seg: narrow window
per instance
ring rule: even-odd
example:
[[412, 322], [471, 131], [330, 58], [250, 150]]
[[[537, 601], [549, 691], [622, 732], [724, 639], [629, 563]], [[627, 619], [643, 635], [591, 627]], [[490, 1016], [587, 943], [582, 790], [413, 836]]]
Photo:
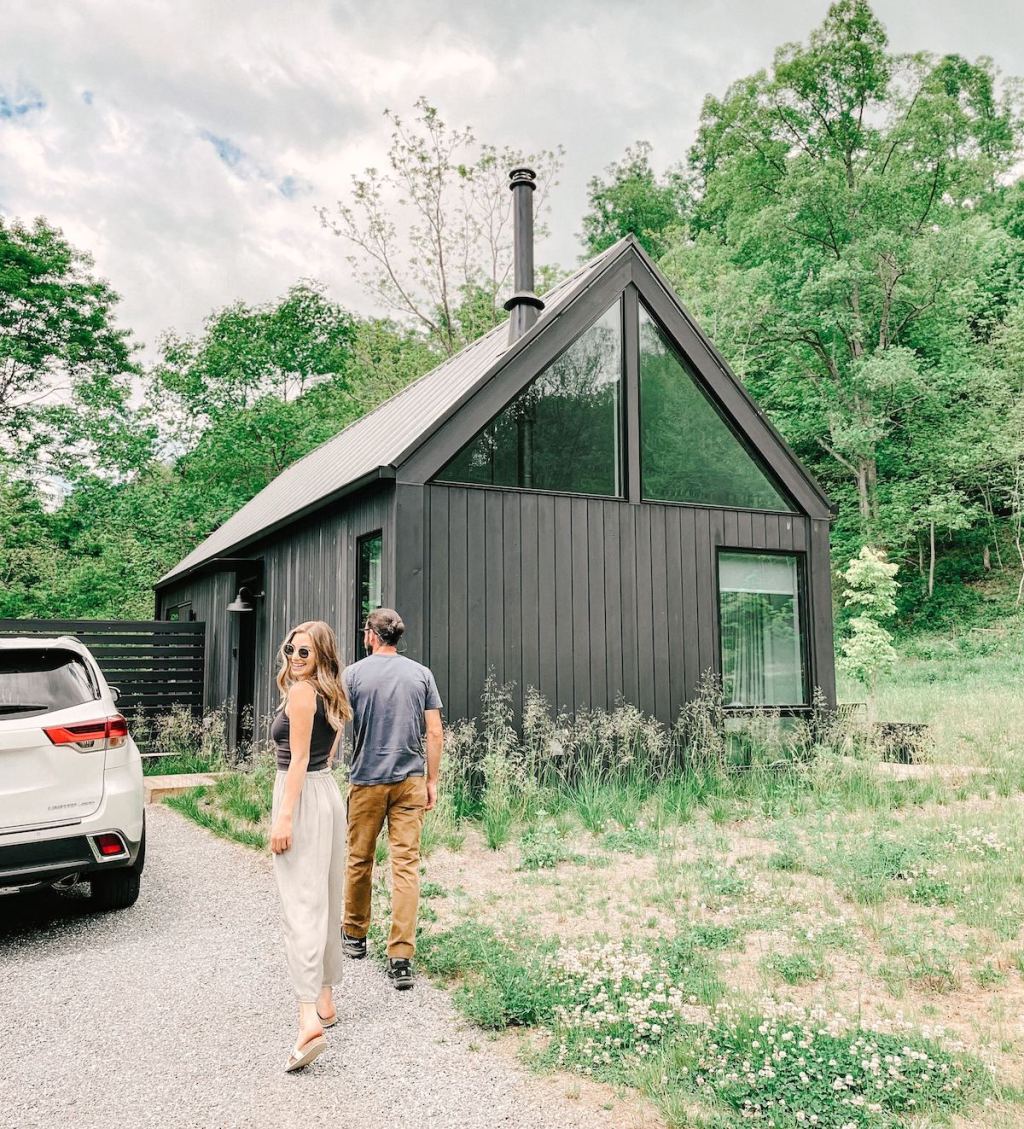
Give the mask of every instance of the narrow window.
[[357, 542], [357, 578], [356, 591], [357, 597], [355, 643], [355, 659], [362, 658], [364, 653], [362, 644], [363, 626], [368, 615], [375, 609], [382, 605], [382, 533], [378, 531], [359, 538]]
[[797, 559], [794, 555], [720, 552], [719, 559], [720, 626], [724, 704], [735, 707], [783, 707], [807, 705]]
[[641, 442], [643, 497], [648, 500], [783, 511], [792, 510], [701, 388], [695, 376], [642, 305], [639, 314], [640, 344]]
[[454, 458], [437, 474], [438, 481], [621, 497], [621, 456], [622, 314], [619, 300], [538, 376]]

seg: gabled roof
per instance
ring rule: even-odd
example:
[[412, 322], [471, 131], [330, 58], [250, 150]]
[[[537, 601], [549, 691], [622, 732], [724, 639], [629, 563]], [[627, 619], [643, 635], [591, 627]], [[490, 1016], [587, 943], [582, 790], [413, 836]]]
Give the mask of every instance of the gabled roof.
[[525, 347], [547, 321], [578, 294], [607, 264], [623, 252], [629, 241], [624, 239], [594, 259], [544, 295], [545, 307], [533, 329], [510, 346], [508, 323], [502, 323], [289, 466], [157, 582], [159, 588], [213, 558], [227, 555], [372, 478], [389, 476], [385, 473], [423, 433], [430, 430], [501, 360]]
[[[667, 327], [727, 412], [742, 406], [759, 434], [746, 436], [769, 465], [789, 464], [788, 475], [821, 516], [829, 514], [831, 503], [677, 299], [671, 287], [632, 236], [625, 237], [544, 295], [545, 307], [534, 326], [510, 346], [505, 322], [420, 378], [283, 471], [158, 582], [158, 589], [218, 557], [235, 556], [246, 546], [333, 500], [380, 478], [389, 478], [435, 435], [453, 427], [468, 402], [500, 394], [489, 383], [498, 372], [516, 368], [509, 363], [530, 346], [565, 312], [570, 321], [574, 315], [568, 312], [587, 290], [611, 283], [610, 273], [625, 271], [644, 297], [677, 324]], [[536, 374], [528, 369], [523, 384]], [[501, 389], [503, 395], [519, 389]]]

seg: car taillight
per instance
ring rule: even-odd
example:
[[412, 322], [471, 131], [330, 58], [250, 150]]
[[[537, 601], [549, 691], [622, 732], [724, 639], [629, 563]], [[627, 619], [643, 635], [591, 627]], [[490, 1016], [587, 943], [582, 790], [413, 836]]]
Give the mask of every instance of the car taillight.
[[83, 751], [98, 751], [98, 742], [105, 742], [103, 748], [117, 748], [124, 745], [128, 736], [127, 720], [120, 714], [84, 723], [44, 728], [45, 734], [55, 746], [72, 745]]
[[126, 742], [128, 738], [128, 728], [126, 719], [121, 715], [117, 714], [107, 719], [108, 730], [107, 735], [107, 748], [117, 748], [123, 746]]

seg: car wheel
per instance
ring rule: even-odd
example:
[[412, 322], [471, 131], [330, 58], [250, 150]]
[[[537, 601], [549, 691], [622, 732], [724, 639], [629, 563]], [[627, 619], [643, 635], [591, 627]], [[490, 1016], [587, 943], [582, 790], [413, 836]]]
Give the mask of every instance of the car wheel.
[[141, 877], [134, 868], [125, 868], [104, 873], [96, 873], [90, 876], [91, 894], [90, 902], [93, 908], [103, 911], [128, 908], [136, 902], [140, 891]]
[[141, 875], [144, 867], [146, 852], [146, 834], [145, 813], [143, 817], [142, 833], [139, 851], [135, 861], [131, 869], [138, 875]]

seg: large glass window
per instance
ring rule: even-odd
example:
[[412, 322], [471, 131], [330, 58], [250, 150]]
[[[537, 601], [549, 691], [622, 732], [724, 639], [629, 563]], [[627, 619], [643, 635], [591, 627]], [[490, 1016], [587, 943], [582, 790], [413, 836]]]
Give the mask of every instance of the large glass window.
[[367, 616], [374, 610], [382, 605], [382, 536], [379, 531], [360, 538], [357, 543], [357, 582], [356, 586], [357, 600], [355, 634], [355, 656], [358, 660], [365, 652], [362, 645], [363, 629]]
[[621, 495], [621, 407], [622, 351], [621, 302], [617, 303], [529, 385], [438, 474], [439, 481], [614, 496]]
[[746, 707], [800, 706], [807, 704], [799, 597], [797, 560], [793, 555], [720, 552], [719, 559], [720, 624], [724, 701], [727, 706]]
[[784, 511], [792, 510], [702, 391], [695, 378], [656, 323], [640, 305], [640, 362], [643, 495], [650, 500]]

